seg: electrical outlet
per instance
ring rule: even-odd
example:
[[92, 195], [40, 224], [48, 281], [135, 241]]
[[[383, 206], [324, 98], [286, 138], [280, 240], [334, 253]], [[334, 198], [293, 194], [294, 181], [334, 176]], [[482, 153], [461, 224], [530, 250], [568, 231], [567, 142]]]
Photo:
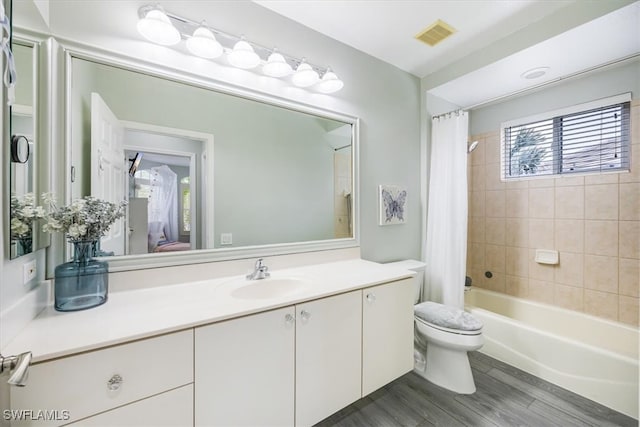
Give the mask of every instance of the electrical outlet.
[[36, 265], [36, 260], [32, 260], [32, 261], [24, 263], [23, 266], [23, 284], [26, 284], [31, 281], [36, 277], [37, 270]]
[[221, 233], [220, 240], [221, 238], [220, 243], [222, 245], [232, 245], [233, 241], [232, 237], [232, 233]]

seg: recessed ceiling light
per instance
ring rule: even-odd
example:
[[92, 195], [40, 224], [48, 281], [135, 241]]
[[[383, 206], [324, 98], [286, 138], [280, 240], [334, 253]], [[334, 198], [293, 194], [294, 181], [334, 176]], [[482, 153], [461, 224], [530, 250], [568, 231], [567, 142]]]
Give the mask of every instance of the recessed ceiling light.
[[521, 77], [525, 79], [536, 79], [545, 75], [550, 68], [551, 67], [539, 67], [528, 70], [521, 74]]

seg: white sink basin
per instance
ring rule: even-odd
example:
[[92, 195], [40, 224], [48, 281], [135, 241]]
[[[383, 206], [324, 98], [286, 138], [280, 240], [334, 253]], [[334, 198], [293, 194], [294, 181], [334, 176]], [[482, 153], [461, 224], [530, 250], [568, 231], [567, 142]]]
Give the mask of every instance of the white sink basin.
[[[231, 291], [230, 295], [235, 298], [244, 299], [266, 299], [280, 297], [294, 294], [306, 290], [311, 286], [311, 282], [307, 279], [294, 277], [288, 277], [276, 278], [271, 277], [265, 279], [249, 281], [244, 279], [242, 284]], [[241, 280], [235, 280], [233, 284], [240, 284]]]

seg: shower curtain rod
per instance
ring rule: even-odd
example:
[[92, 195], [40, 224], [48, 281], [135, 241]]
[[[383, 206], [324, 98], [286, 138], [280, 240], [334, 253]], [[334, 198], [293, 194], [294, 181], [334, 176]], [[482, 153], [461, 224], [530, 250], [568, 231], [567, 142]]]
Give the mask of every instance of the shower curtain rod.
[[586, 74], [629, 61], [631, 61], [640, 57], [640, 53], [636, 53], [604, 64], [599, 65], [561, 77], [541, 83], [537, 85], [519, 90], [508, 94], [499, 96], [479, 103], [464, 107], [463, 110], [470, 110], [488, 105], [496, 102], [505, 100], [509, 98], [524, 94], [530, 91], [534, 91], [545, 87], [553, 85], [562, 81], [571, 79], [582, 76]]
[[464, 109], [459, 109], [435, 116], [432, 116], [432, 120], [438, 119], [442, 118], [446, 116], [450, 117], [451, 115], [455, 114], [458, 116], [463, 113], [466, 112]]
[[[442, 117], [449, 116], [453, 114], [459, 115], [463, 113], [466, 113], [468, 111], [461, 109], [457, 109], [459, 110], [454, 110], [447, 113], [442, 114], [435, 116], [432, 117], [432, 120], [438, 119]], [[478, 141], [474, 140], [475, 141], [468, 140], [467, 143], [470, 144], [469, 151], [469, 153], [475, 149], [477, 145]]]

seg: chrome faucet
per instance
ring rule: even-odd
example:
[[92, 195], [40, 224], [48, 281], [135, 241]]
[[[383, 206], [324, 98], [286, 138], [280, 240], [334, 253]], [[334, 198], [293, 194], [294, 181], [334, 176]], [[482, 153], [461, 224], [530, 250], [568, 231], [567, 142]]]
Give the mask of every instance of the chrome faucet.
[[257, 280], [264, 279], [270, 276], [267, 266], [263, 264], [263, 259], [261, 258], [256, 261], [254, 271], [246, 276], [247, 280]]
[[4, 357], [0, 354], [0, 374], [7, 370], [10, 372], [10, 376], [7, 382], [11, 385], [14, 385], [20, 387], [25, 387], [27, 379], [29, 367], [32, 357], [32, 352], [26, 352], [16, 356]]

